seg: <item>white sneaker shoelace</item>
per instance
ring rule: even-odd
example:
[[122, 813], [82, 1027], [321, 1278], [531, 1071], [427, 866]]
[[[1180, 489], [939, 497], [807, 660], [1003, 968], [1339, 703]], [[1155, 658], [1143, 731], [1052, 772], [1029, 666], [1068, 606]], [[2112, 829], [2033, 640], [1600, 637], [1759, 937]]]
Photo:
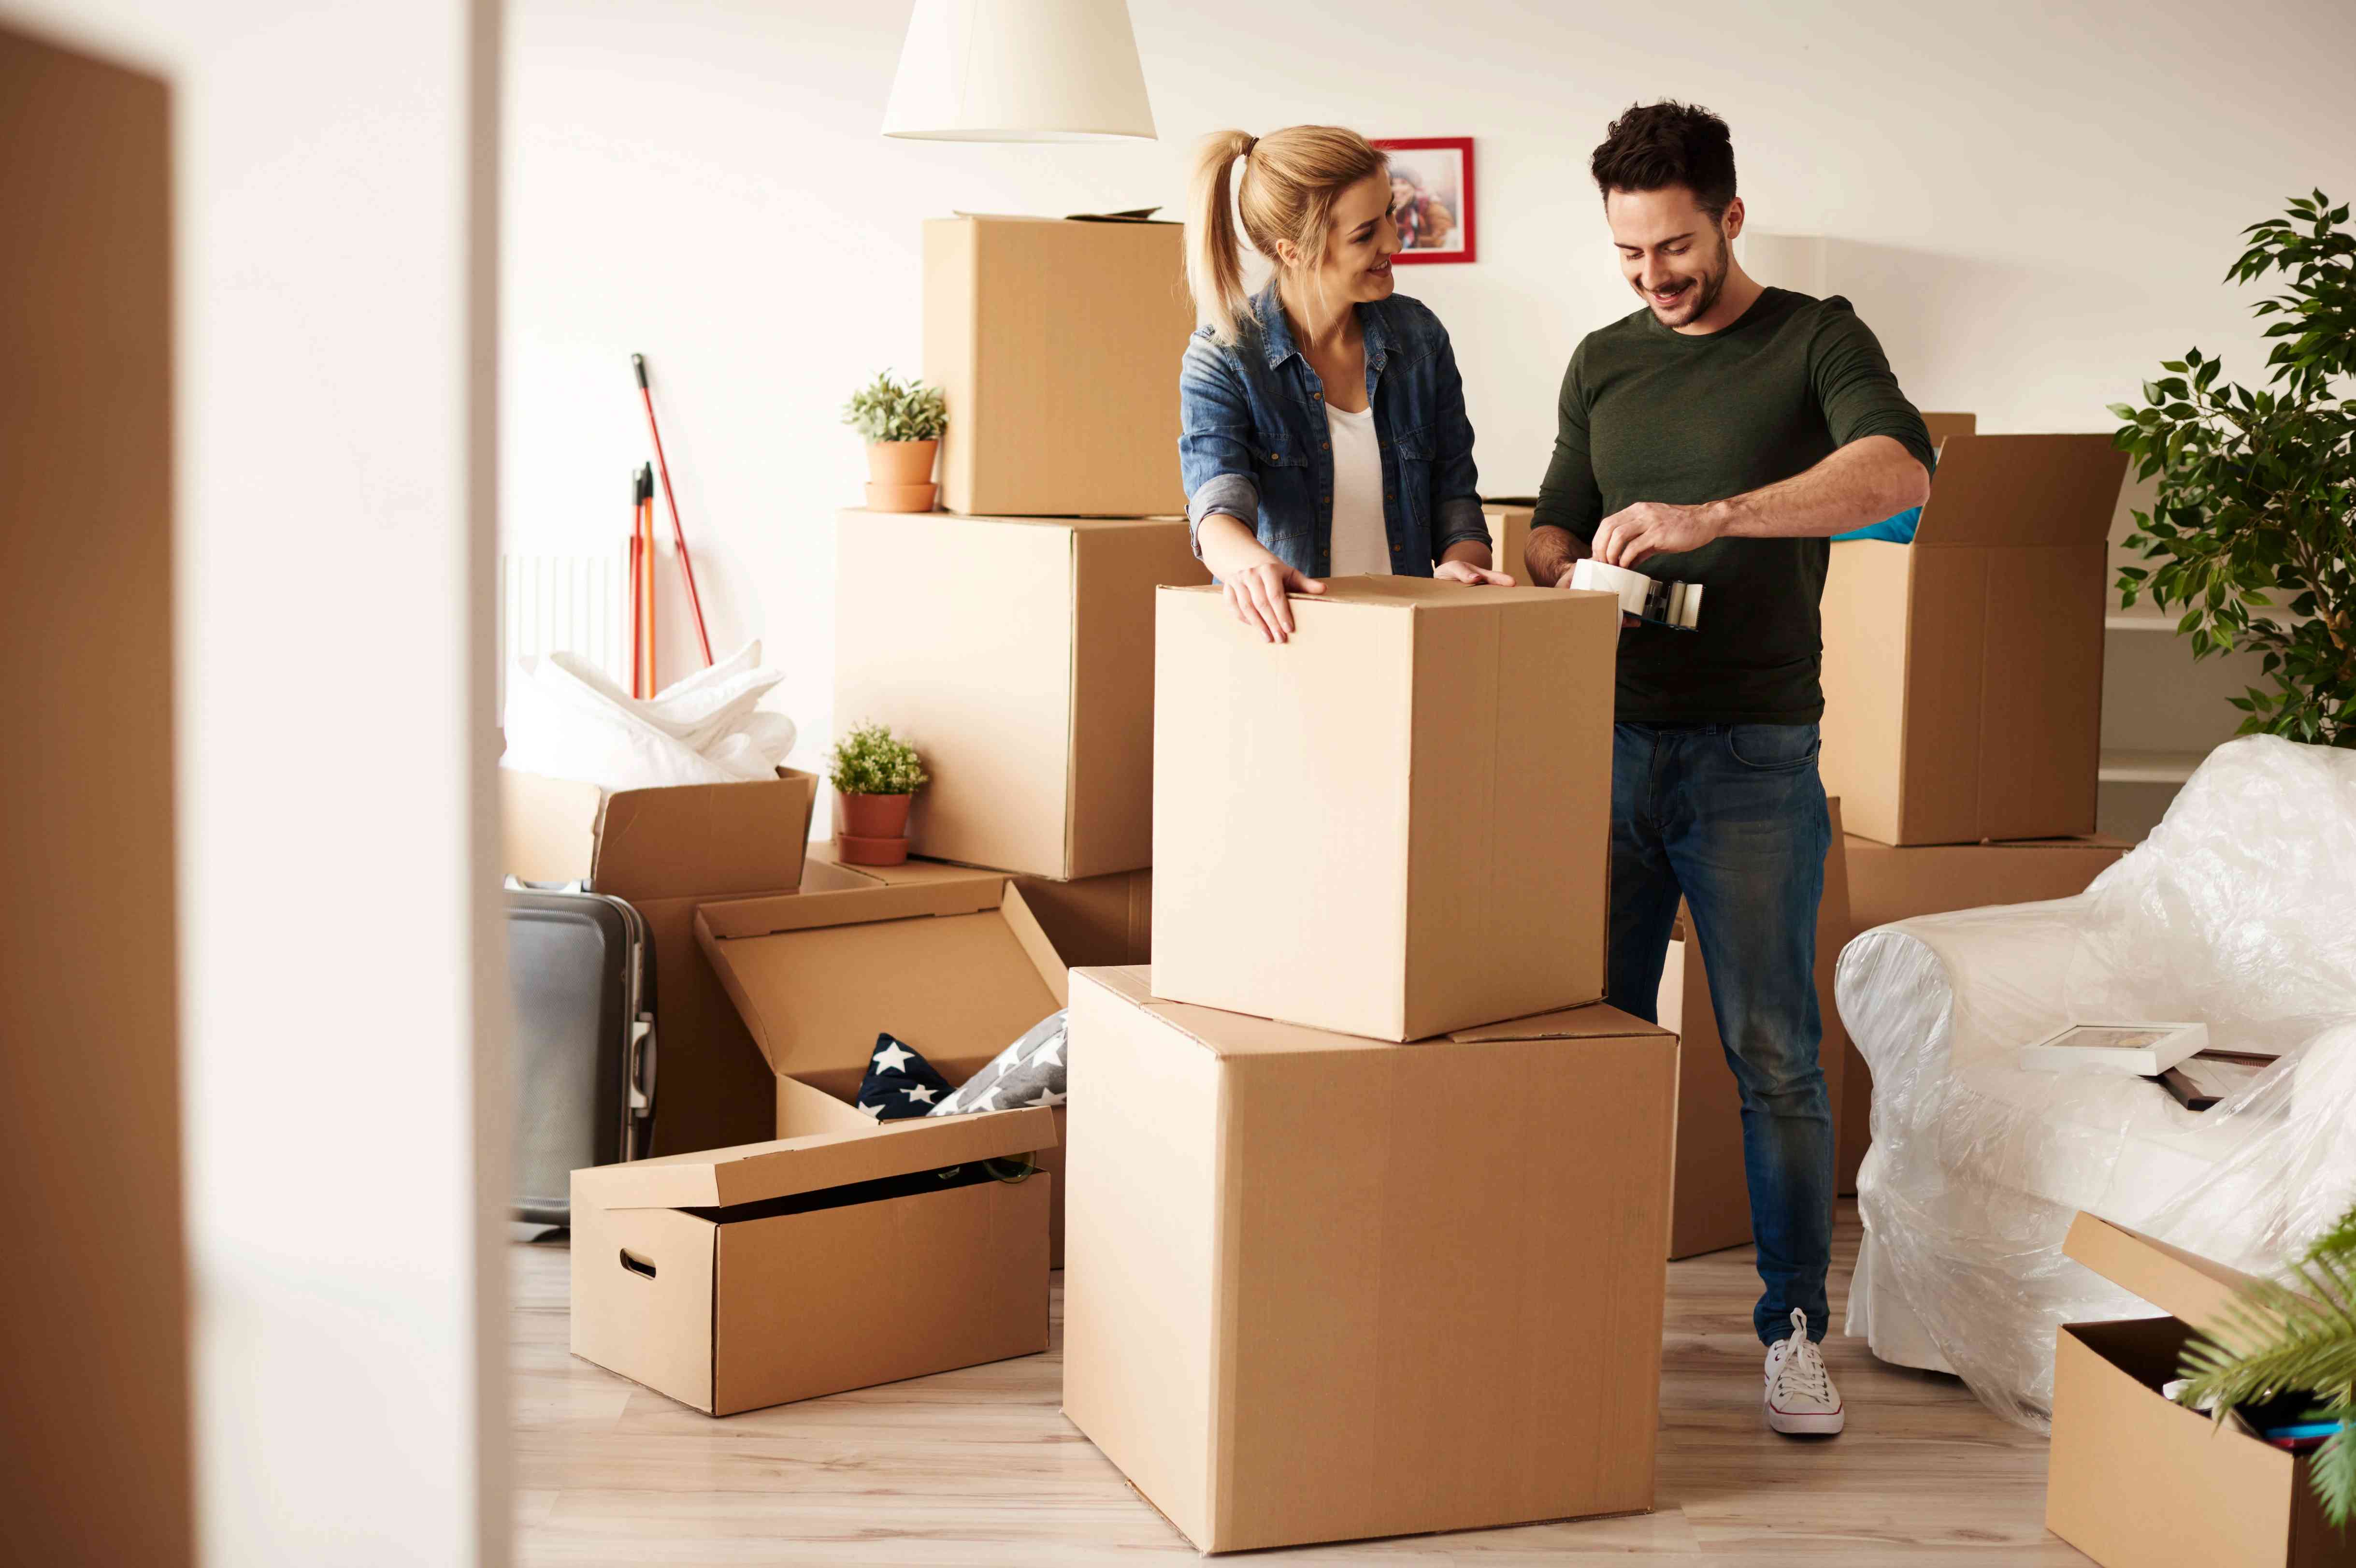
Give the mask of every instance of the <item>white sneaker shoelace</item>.
[[1842, 1431], [1846, 1413], [1817, 1346], [1809, 1338], [1804, 1313], [1795, 1309], [1791, 1315], [1792, 1334], [1770, 1348], [1765, 1366], [1764, 1402], [1766, 1418], [1771, 1428], [1788, 1434], [1831, 1435]]

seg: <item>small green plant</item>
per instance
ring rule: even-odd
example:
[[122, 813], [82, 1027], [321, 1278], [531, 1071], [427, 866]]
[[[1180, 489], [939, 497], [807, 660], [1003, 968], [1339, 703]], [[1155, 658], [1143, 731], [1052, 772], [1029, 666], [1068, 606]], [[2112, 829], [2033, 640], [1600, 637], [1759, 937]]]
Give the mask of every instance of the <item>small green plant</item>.
[[2351, 210], [2317, 192], [2288, 201], [2288, 216], [2249, 226], [2250, 245], [2227, 272], [2226, 280], [2247, 283], [2273, 271], [2285, 275], [2286, 293], [2254, 304], [2254, 316], [2272, 316], [2269, 389], [2256, 392], [2220, 380], [2220, 361], [2194, 348], [2142, 387], [2146, 406], [2109, 405], [2126, 424], [2113, 440], [2138, 460], [2137, 478], [2159, 478], [2153, 509], [2137, 512], [2126, 546], [2161, 565], [2122, 568], [2117, 583], [2126, 607], [2146, 592], [2158, 609], [2183, 612], [2178, 624], [2197, 660], [2241, 647], [2257, 650], [2276, 692], [2250, 688], [2231, 703], [2245, 714], [2238, 733], [2273, 733], [2304, 742], [2356, 747], [2356, 238], [2345, 227]]
[[912, 794], [929, 781], [914, 747], [894, 736], [887, 726], [877, 722], [856, 725], [831, 748], [830, 779], [836, 790], [845, 794], [873, 795]]
[[941, 390], [918, 381], [903, 383], [894, 381], [887, 371], [879, 374], [873, 382], [853, 393], [844, 407], [843, 420], [870, 443], [922, 441], [940, 438], [947, 422], [945, 398]]
[[2293, 1266], [2286, 1282], [2256, 1282], [2219, 1319], [2213, 1335], [2196, 1335], [2185, 1347], [2179, 1369], [2191, 1382], [2180, 1396], [2183, 1402], [2213, 1408], [2219, 1420], [2233, 1406], [2290, 1392], [2313, 1391], [2315, 1407], [2308, 1420], [2343, 1423], [2309, 1458], [2311, 1485], [2329, 1523], [2342, 1529], [2356, 1511], [2356, 1446], [2348, 1423], [2356, 1423], [2356, 1209], [2351, 1209]]

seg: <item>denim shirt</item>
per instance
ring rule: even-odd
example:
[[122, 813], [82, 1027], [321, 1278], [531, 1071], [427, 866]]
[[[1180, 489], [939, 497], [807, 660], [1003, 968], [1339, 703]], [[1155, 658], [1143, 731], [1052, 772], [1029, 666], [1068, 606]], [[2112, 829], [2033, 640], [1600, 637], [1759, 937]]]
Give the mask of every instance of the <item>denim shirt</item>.
[[[1204, 518], [1223, 511], [1253, 527], [1259, 542], [1290, 565], [1313, 578], [1330, 575], [1333, 467], [1322, 381], [1297, 348], [1272, 284], [1254, 299], [1234, 345], [1218, 344], [1206, 325], [1189, 340], [1182, 364], [1180, 458], [1195, 549]], [[1488, 544], [1460, 376], [1446, 332], [1431, 311], [1416, 300], [1396, 295], [1355, 306], [1364, 335], [1367, 401], [1375, 414], [1381, 460], [1385, 521], [1395, 575], [1428, 576], [1450, 546], [1468, 540]]]

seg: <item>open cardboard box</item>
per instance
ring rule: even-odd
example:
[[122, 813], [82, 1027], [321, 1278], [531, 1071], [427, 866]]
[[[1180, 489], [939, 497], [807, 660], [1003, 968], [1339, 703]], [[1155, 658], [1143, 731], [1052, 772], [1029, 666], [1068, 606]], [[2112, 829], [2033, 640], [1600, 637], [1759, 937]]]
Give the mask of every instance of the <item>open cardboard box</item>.
[[1044, 1350], [1048, 1333], [1045, 1219], [1054, 1177], [1003, 1181], [980, 1162], [1036, 1155], [1055, 1142], [1054, 1118], [1045, 1111], [878, 1123], [824, 1091], [787, 1079], [778, 1083], [779, 1140], [576, 1171], [572, 1175], [571, 1346], [574, 1353], [710, 1414], [720, 1415]]
[[1141, 967], [1076, 971], [1070, 1019], [1080, 1115], [1073, 1121], [1063, 1404], [1067, 1415], [1193, 1542], [1210, 1552], [1647, 1509], [1653, 1507], [1668, 1196], [1679, 1047], [1674, 1035], [1608, 1006], [1591, 1006], [1398, 1045], [1156, 999]]
[[[856, 1095], [880, 1032], [889, 1032], [925, 1056], [953, 1084], [959, 1084], [1066, 1001], [1066, 968], [1019, 894], [1003, 878], [966, 875], [851, 890], [818, 892], [703, 905], [693, 917], [696, 937], [772, 1073], [777, 1130], [782, 1136], [814, 1092], [836, 1104]], [[1061, 1263], [1063, 1107], [1040, 1112], [1052, 1116], [1055, 1137], [1041, 1144], [1041, 1167], [1055, 1178], [1056, 1195], [1042, 1219], [1045, 1257]], [[919, 1119], [937, 1122], [994, 1119], [989, 1114]]]
[[2209, 1568], [2302, 1568], [2356, 1563], [2356, 1536], [2327, 1526], [2310, 1487], [2308, 1462], [2166, 1399], [2158, 1390], [2177, 1375], [2179, 1353], [2195, 1327], [2213, 1323], [2248, 1277], [2240, 1272], [2082, 1212], [2066, 1234], [2066, 1255], [2173, 1316], [2063, 1326], [2058, 1330], [2046, 1522], [2050, 1530], [2107, 1568], [2180, 1563]]
[[1323, 596], [1291, 597], [1296, 634], [1271, 644], [1235, 621], [1217, 588], [1163, 587], [1157, 595], [1151, 982], [1159, 997], [1398, 1042], [1592, 1002], [1603, 995], [1617, 601], [1608, 594], [1473, 586], [1398, 575], [1333, 578]]
[[502, 872], [533, 883], [584, 882], [592, 890], [626, 899], [647, 922], [656, 961], [656, 1026], [659, 1065], [652, 1148], [659, 1155], [748, 1143], [772, 1136], [767, 1075], [736, 1014], [695, 945], [691, 912], [700, 902], [757, 894], [874, 886], [871, 878], [807, 857], [809, 829], [818, 779], [809, 773], [781, 768], [776, 780], [607, 791], [590, 784], [499, 769]]
[[2126, 460], [2104, 435], [1947, 435], [1913, 543], [1858, 540], [1833, 544], [1822, 604], [1824, 711], [1820, 768], [1826, 789], [1846, 800], [1851, 832], [1896, 846], [2088, 834], [2094, 830], [2104, 613], [2110, 590], [2106, 540]]

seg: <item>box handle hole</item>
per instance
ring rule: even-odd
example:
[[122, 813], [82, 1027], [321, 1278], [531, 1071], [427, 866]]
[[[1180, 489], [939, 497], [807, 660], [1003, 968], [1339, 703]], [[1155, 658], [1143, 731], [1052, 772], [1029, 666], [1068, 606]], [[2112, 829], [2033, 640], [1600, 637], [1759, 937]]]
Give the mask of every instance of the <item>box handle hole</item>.
[[625, 1270], [652, 1279], [657, 1278], [657, 1266], [651, 1260], [640, 1257], [623, 1248], [619, 1252], [620, 1262]]

